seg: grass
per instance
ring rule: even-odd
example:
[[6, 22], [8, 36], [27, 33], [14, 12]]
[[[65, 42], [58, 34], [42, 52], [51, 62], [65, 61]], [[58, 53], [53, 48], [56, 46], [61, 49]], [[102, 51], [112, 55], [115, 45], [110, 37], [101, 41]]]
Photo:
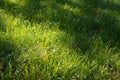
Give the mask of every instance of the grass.
[[120, 79], [120, 33], [119, 35], [120, 29], [120, 0], [92, 0], [94, 1], [86, 0], [51, 0], [53, 1], [45, 0], [1, 0], [0, 3], [0, 67], [1, 67], [1, 63], [3, 68], [0, 69], [0, 80], [37, 80], [35, 79], [42, 80], [94, 80], [92, 79], [99, 80], [104, 80], [108, 79], [112, 80], [116, 80]]

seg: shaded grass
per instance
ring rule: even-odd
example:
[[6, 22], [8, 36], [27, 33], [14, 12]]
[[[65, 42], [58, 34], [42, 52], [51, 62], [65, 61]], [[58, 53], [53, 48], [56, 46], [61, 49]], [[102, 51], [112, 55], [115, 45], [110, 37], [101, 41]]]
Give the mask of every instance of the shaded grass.
[[119, 31], [120, 31], [119, 24], [120, 26], [119, 14], [120, 16], [119, 9], [119, 4], [115, 3], [115, 1], [111, 0], [106, 1], [102, 0], [92, 0], [94, 1], [84, 0], [85, 1], [77, 0], [74, 1], [70, 0], [55, 0], [51, 1], [47, 0], [36, 0], [36, 2], [33, 0], [23, 0], [18, 2], [10, 0], [2, 0], [0, 3], [0, 54], [1, 62], [4, 64], [3, 71], [0, 72], [1, 78], [2, 80], [11, 79], [32, 79], [32, 80], [36, 79], [49, 80], [47, 79], [54, 80], [60, 79], [64, 80], [77, 79], [77, 80], [82, 79], [119, 79], [120, 71], [120, 61], [119, 57], [120, 49], [119, 51], [120, 46]]

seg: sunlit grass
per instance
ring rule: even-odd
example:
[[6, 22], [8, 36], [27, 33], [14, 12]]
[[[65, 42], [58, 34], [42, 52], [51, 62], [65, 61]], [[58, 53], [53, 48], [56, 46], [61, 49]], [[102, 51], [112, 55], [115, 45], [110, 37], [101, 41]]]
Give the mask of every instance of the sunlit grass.
[[5, 3], [9, 3], [14, 4], [20, 7], [24, 6], [26, 4], [26, 0], [4, 0]]
[[[119, 28], [119, 19], [118, 21], [119, 11], [113, 11], [109, 8], [108, 10], [102, 9], [101, 7], [97, 8], [96, 12], [92, 11], [91, 13], [97, 14], [91, 17], [89, 14], [89, 8], [85, 5], [82, 7], [74, 6], [71, 4], [73, 3], [78, 5], [79, 0], [70, 0], [74, 2], [70, 3], [64, 0], [56, 2], [58, 0], [51, 2], [35, 0], [37, 1], [31, 0], [4, 0], [6, 5], [2, 6], [0, 4], [0, 80], [13, 80], [13, 79], [17, 80], [21, 79], [22, 80], [34, 80], [38, 79], [43, 80], [82, 80], [86, 79], [91, 80], [95, 79], [96, 80], [101, 80], [112, 79], [116, 80], [120, 78], [120, 61], [119, 56], [120, 58], [119, 39], [119, 32], [118, 34]], [[88, 11], [84, 10], [83, 7], [85, 7]], [[6, 9], [10, 3], [10, 7]], [[87, 4], [90, 4], [89, 0]], [[16, 6], [20, 6], [17, 9]]]
[[18, 3], [19, 0], [6, 0], [9, 2], [14, 3]]

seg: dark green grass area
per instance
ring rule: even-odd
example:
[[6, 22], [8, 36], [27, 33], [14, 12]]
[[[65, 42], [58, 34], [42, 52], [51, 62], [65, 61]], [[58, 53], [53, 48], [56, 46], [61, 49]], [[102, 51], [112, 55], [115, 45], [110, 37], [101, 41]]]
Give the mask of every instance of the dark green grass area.
[[0, 78], [4, 80], [9, 79], [36, 80], [34, 79], [51, 80], [73, 80], [71, 79], [80, 80], [88, 80], [99, 79], [97, 80], [106, 79], [111, 79], [116, 80], [120, 78], [120, 20], [120, 1], [110, 0], [51, 0], [53, 1], [47, 0], [1, 0], [0, 3], [0, 56], [1, 62], [4, 66], [0, 73], [1, 77]]

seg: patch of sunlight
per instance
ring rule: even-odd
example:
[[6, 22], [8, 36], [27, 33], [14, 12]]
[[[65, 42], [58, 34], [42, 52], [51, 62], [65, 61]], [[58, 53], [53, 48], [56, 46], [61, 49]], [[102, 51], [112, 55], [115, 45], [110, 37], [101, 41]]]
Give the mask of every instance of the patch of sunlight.
[[6, 0], [7, 2], [18, 5], [19, 6], [24, 6], [25, 5], [25, 1], [27, 0]]
[[105, 13], [111, 16], [114, 16], [116, 19], [119, 15], [119, 12], [114, 10], [115, 11], [108, 9], [110, 8], [103, 9], [99, 8], [98, 7], [97, 12], [103, 13], [104, 14]]
[[74, 3], [80, 3], [80, 0], [70, 0]]
[[80, 10], [79, 8], [73, 8], [72, 11], [74, 14], [79, 15], [81, 11]]
[[8, 0], [9, 2], [14, 3], [18, 3], [19, 0]]
[[70, 44], [71, 40], [71, 36], [65, 32], [58, 29], [57, 26], [59, 25], [52, 25], [57, 29], [53, 30], [49, 29], [50, 23], [38, 24], [30, 24], [30, 22], [29, 21], [25, 21], [18, 17], [13, 17], [12, 15], [8, 14], [4, 14], [3, 18], [4, 18], [6, 26], [8, 27], [7, 30], [6, 35], [10, 37], [11, 37], [15, 44], [19, 47], [18, 50], [18, 51], [22, 51], [22, 54], [17, 58], [23, 60], [23, 58], [25, 59], [30, 58], [31, 61], [36, 59], [40, 59], [41, 62], [41, 59], [45, 61], [51, 62], [52, 61], [56, 61], [60, 63], [58, 64], [53, 64], [57, 66], [56, 67], [60, 64], [62, 64], [61, 68], [64, 69], [64, 66], [66, 66], [68, 70], [69, 69], [77, 65], [78, 63], [77, 59], [78, 59], [76, 52], [72, 49], [70, 49], [68, 44]]
[[73, 9], [70, 5], [66, 4], [65, 5], [64, 4], [62, 8], [66, 10], [72, 11], [72, 9]]
[[110, 0], [110, 2], [115, 4], [120, 5], [120, 0]]
[[11, 29], [17, 26], [17, 25], [20, 21], [20, 19], [19, 18], [15, 18], [11, 15], [10, 14], [6, 14], [5, 11], [1, 10], [0, 12], [2, 13], [0, 15], [1, 17], [4, 21], [5, 24], [8, 29]]
[[76, 7], [74, 8], [67, 4], [65, 4], [65, 6], [64, 4], [62, 8], [66, 10], [70, 10], [69, 11], [74, 13], [76, 15], [80, 15], [80, 11], [81, 12], [79, 8]]

